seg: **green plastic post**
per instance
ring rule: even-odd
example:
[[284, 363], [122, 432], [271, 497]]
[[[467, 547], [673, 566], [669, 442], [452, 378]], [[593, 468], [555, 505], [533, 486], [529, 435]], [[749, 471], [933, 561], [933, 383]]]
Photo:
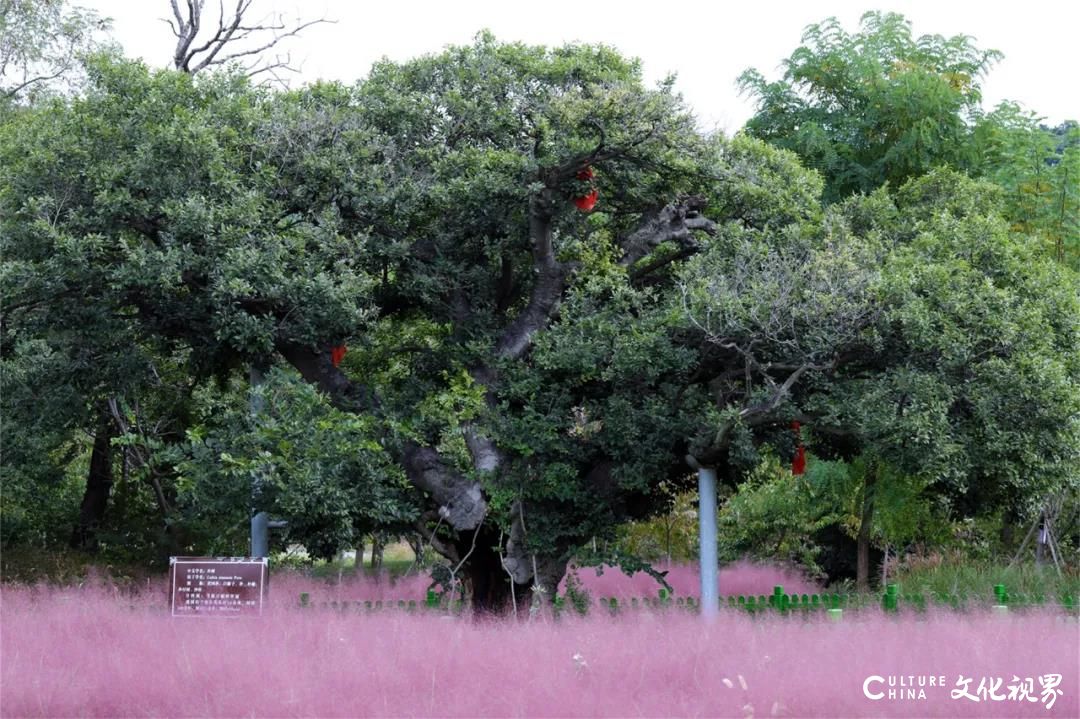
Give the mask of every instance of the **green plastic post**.
[[886, 590], [882, 602], [883, 609], [888, 612], [893, 612], [897, 611], [898, 603], [897, 586], [894, 584], [890, 584], [886, 586]]
[[310, 604], [310, 596], [308, 592], [302, 592], [299, 596], [300, 607], [307, 608]]
[[774, 585], [773, 595], [770, 600], [772, 607], [779, 612], [783, 612], [785, 608], [784, 605], [784, 590], [782, 585]]
[[434, 608], [438, 606], [439, 602], [438, 597], [436, 593], [433, 589], [428, 589], [425, 604], [429, 608]]

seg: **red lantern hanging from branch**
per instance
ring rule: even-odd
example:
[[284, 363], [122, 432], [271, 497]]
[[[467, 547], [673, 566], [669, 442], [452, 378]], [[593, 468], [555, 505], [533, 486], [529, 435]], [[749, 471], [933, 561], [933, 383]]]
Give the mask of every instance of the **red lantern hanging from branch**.
[[805, 450], [802, 444], [801, 438], [800, 423], [797, 421], [792, 421], [792, 429], [795, 434], [796, 442], [796, 451], [792, 463], [792, 471], [793, 475], [804, 475], [806, 467], [806, 461]]
[[805, 474], [806, 464], [805, 448], [801, 445], [796, 448], [796, 452], [792, 464], [792, 473], [795, 475], [801, 475]]
[[[579, 210], [586, 212], [591, 211], [595, 206], [598, 199], [598, 190], [593, 186], [591, 190], [584, 195], [573, 198], [573, 202]], [[578, 172], [576, 176], [577, 180], [584, 182], [589, 182], [591, 187], [594, 176], [591, 166], [587, 166]]]
[[334, 367], [338, 367], [343, 359], [347, 350], [345, 345], [331, 347], [331, 362]]

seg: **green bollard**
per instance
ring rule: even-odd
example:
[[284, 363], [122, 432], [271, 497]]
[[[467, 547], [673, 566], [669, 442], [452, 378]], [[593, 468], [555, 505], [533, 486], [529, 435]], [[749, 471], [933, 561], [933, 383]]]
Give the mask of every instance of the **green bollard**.
[[307, 608], [310, 604], [310, 596], [308, 592], [302, 592], [299, 596], [300, 607]]
[[773, 594], [770, 600], [771, 606], [777, 611], [782, 613], [785, 609], [784, 602], [785, 597], [784, 590], [782, 585], [775, 585], [774, 587]]
[[437, 594], [433, 589], [428, 589], [425, 604], [426, 608], [437, 608], [439, 604], [439, 600]]
[[894, 584], [887, 584], [884, 596], [883, 594], [882, 603], [883, 609], [887, 612], [896, 612], [898, 607], [898, 603], [897, 586]]

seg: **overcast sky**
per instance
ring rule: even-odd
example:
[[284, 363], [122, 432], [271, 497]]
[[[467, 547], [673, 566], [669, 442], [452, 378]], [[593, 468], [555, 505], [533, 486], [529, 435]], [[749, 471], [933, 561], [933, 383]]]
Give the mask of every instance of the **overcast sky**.
[[[500, 40], [552, 45], [574, 42], [603, 42], [642, 60], [647, 79], [656, 80], [671, 72], [678, 75], [677, 85], [704, 127], [735, 132], [754, 111], [749, 99], [738, 96], [734, 80], [744, 68], [755, 66], [771, 79], [778, 75], [778, 65], [799, 43], [803, 27], [832, 15], [838, 17], [850, 33], [864, 10], [901, 11], [912, 23], [915, 34], [971, 35], [979, 48], [996, 48], [1006, 55], [984, 81], [984, 105], [988, 108], [1005, 99], [1017, 101], [1056, 124], [1065, 119], [1080, 119], [1080, 77], [1076, 46], [1080, 24], [1080, 3], [1028, 0], [1024, 2], [959, 2], [951, 0], [896, 0], [889, 2], [830, 0], [723, 2], [663, 2], [635, 4], [605, 0], [547, 0], [537, 3], [479, 0], [424, 2], [417, 0], [254, 0], [253, 10], [309, 19], [324, 16], [338, 21], [333, 25], [315, 25], [285, 46], [303, 67], [296, 83], [322, 78], [350, 82], [365, 75], [372, 62], [384, 56], [397, 61], [440, 50], [445, 44], [467, 44], [480, 29], [491, 29]], [[73, 0], [114, 18], [114, 36], [129, 56], [142, 57], [151, 65], [164, 66], [172, 55], [174, 39], [162, 18], [170, 16], [169, 0]], [[206, 2], [216, 12], [215, 0]]]

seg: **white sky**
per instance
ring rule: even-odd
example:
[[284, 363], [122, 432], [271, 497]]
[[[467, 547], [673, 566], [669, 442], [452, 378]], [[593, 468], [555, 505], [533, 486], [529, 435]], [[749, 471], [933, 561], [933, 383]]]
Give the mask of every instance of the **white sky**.
[[[303, 67], [296, 83], [322, 78], [350, 82], [365, 75], [373, 62], [382, 56], [398, 61], [437, 51], [447, 44], [467, 44], [480, 29], [491, 29], [500, 40], [552, 45], [568, 42], [603, 42], [642, 60], [647, 79], [656, 80], [673, 71], [678, 77], [677, 86], [704, 126], [735, 132], [754, 111], [749, 101], [736, 93], [735, 79], [746, 67], [758, 67], [770, 80], [778, 76], [779, 62], [798, 46], [804, 26], [836, 15], [851, 33], [864, 10], [900, 11], [912, 22], [914, 34], [971, 35], [979, 48], [996, 48], [1006, 55], [983, 81], [984, 105], [988, 109], [1004, 99], [1016, 101], [1055, 124], [1065, 119], [1080, 119], [1080, 77], [1076, 43], [1080, 33], [1080, 2], [1056, 2], [1048, 0], [963, 2], [952, 0], [835, 0], [707, 2], [693, 1], [641, 4], [608, 0], [546, 0], [534, 3], [482, 0], [431, 1], [407, 0], [255, 0], [253, 11], [282, 11], [290, 18], [329, 17], [338, 23], [315, 25], [284, 46]], [[114, 37], [130, 56], [141, 57], [153, 66], [165, 66], [171, 57], [175, 39], [161, 18], [171, 15], [168, 0], [73, 0], [114, 19]]]

